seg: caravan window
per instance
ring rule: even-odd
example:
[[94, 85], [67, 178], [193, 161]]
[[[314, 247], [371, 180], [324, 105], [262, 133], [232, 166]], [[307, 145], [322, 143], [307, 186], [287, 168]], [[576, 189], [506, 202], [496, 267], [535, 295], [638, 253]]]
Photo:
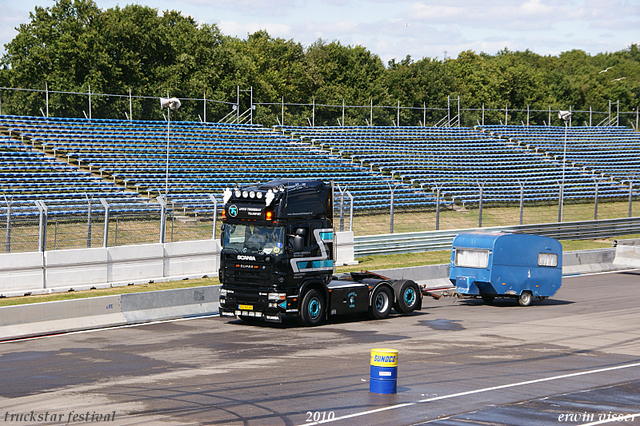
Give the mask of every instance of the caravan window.
[[558, 264], [558, 255], [554, 253], [539, 253], [538, 256], [538, 266], [556, 267]]
[[455, 256], [455, 266], [463, 267], [478, 268], [488, 268], [488, 263], [490, 251], [488, 250], [466, 249], [456, 249]]

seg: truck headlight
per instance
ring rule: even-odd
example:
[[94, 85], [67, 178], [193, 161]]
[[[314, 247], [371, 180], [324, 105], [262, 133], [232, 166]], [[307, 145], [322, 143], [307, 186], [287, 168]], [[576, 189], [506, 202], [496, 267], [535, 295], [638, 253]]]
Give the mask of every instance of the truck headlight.
[[269, 293], [268, 295], [268, 299], [269, 301], [273, 301], [286, 300], [286, 293]]
[[220, 289], [220, 297], [226, 297], [228, 293], [229, 294], [233, 294], [235, 292], [232, 290], [224, 289]]

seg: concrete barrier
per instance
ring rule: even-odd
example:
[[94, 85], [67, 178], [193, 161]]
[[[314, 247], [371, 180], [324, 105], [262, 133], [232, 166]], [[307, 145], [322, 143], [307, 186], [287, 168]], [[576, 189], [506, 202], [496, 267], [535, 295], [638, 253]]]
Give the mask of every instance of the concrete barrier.
[[199, 287], [98, 297], [66, 301], [50, 302], [4, 307], [0, 307], [0, 340], [5, 340], [65, 332], [173, 319], [186, 317], [211, 315], [218, 312], [219, 286]]
[[613, 264], [619, 267], [634, 268], [640, 268], [640, 239], [629, 239], [625, 240], [616, 240], [615, 257]]
[[614, 248], [608, 248], [604, 249], [600, 249], [563, 252], [563, 275], [575, 275], [588, 273], [607, 272], [621, 269], [614, 264], [615, 252]]
[[123, 285], [176, 280], [187, 278], [200, 278], [204, 276], [218, 276], [220, 247], [219, 240], [198, 241], [124, 246], [101, 248], [78, 249], [23, 253], [0, 254], [0, 297], [22, 296], [26, 294], [44, 294], [74, 290], [87, 290], [93, 288], [106, 288]]
[[43, 270], [44, 264], [42, 253], [38, 252], [32, 253], [0, 254], [0, 294], [23, 295], [31, 292], [35, 290], [44, 288], [44, 274]]
[[90, 288], [93, 285], [108, 282], [107, 266], [108, 250], [104, 248], [88, 248], [84, 249], [77, 249], [53, 251], [44, 252], [44, 265], [46, 270], [44, 288], [52, 288], [63, 287], [77, 290]]
[[207, 274], [217, 276], [217, 272], [219, 268], [219, 262], [220, 244], [219, 240], [203, 240], [199, 241], [192, 241], [168, 243], [164, 244], [164, 266], [163, 277], [199, 278]]
[[[219, 286], [206, 286], [153, 292], [137, 293], [64, 301], [5, 307], [0, 308], [0, 340], [59, 332], [96, 328], [186, 317], [215, 314], [218, 310]], [[570, 275], [578, 273], [607, 271], [640, 267], [640, 246], [617, 245], [616, 249], [591, 250], [576, 252], [565, 252], [563, 256], [563, 274]], [[393, 269], [379, 270], [374, 272], [396, 279], [411, 279], [430, 288], [452, 287], [448, 279], [449, 264], [442, 264]], [[33, 273], [33, 267], [38, 263], [27, 255], [21, 268], [28, 273]], [[638, 262], [638, 266], [630, 265], [622, 261]]]
[[358, 263], [354, 257], [354, 233], [351, 231], [345, 231], [341, 232], [335, 232], [336, 256], [336, 266], [353, 265], [357, 265]]
[[122, 311], [121, 296], [106, 296], [101, 297], [64, 301], [39, 303], [5, 307], [0, 307], [0, 339], [4, 340], [39, 335], [120, 325], [127, 323]]
[[208, 286], [183, 289], [176, 289], [152, 292], [134, 293], [122, 295], [122, 309], [124, 316], [129, 323], [135, 323], [174, 318], [208, 315], [218, 313], [219, 305], [219, 286]]
[[130, 284], [147, 283], [163, 277], [164, 265], [164, 252], [162, 244], [143, 244], [141, 245], [135, 245], [112, 247], [108, 249], [107, 279], [110, 283], [126, 285]]

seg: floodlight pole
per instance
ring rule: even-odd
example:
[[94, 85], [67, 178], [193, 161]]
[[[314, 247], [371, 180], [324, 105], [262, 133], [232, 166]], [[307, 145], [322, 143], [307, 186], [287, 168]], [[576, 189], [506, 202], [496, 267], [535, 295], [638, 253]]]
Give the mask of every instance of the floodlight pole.
[[630, 179], [629, 184], [629, 200], [628, 217], [632, 217], [632, 210], [633, 190], [633, 181], [634, 180]]
[[46, 104], [46, 116], [48, 119], [49, 115], [49, 97], [48, 84], [49, 83], [45, 82], [45, 92]]
[[564, 143], [563, 156], [562, 179], [560, 197], [559, 218], [559, 222], [563, 222], [563, 201], [564, 195], [565, 177], [566, 159], [567, 137], [567, 133], [568, 127], [567, 122], [568, 121], [564, 120], [565, 126], [565, 134]]
[[390, 233], [392, 234], [394, 231], [394, 195], [395, 189], [401, 184], [396, 184], [393, 188], [389, 182], [388, 183], [390, 191]]
[[423, 101], [423, 127], [426, 127], [426, 101]]
[[442, 185], [436, 185], [436, 217], [435, 230], [439, 230], [439, 226], [440, 206], [440, 197]]
[[482, 218], [483, 200], [483, 189], [484, 183], [480, 184], [478, 181], [479, 193], [479, 218], [478, 227], [482, 229]]
[[570, 123], [572, 113], [571, 112], [571, 107], [569, 111], [558, 111], [558, 117], [564, 121], [565, 127], [564, 147], [563, 152], [562, 175], [562, 180], [560, 184], [559, 201], [559, 205], [558, 222], [563, 222], [563, 208], [564, 194], [565, 178], [566, 160], [567, 142], [568, 126]]
[[370, 102], [370, 118], [369, 125], [372, 126], [373, 126], [373, 100], [371, 97]]
[[594, 220], [598, 220], [598, 196], [599, 184], [597, 180], [598, 179], [594, 179], [595, 185], [595, 190], [594, 199], [595, 197], [594, 204]]
[[521, 225], [523, 225], [523, 216], [524, 196], [524, 184], [519, 180], [518, 179], [518, 183], [520, 187], [520, 203], [519, 210], [520, 208], [519, 223]]
[[165, 196], [169, 197], [168, 196], [168, 187], [169, 167], [169, 163], [170, 135], [170, 111], [171, 107], [167, 106], [167, 137], [166, 158], [166, 162], [165, 185]]

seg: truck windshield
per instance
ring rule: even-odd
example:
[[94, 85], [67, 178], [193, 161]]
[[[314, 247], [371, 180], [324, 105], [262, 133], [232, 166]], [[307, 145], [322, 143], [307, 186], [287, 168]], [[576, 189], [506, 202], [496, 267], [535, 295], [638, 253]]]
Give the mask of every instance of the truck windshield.
[[245, 253], [272, 254], [278, 254], [282, 252], [284, 248], [285, 236], [284, 227], [272, 227], [237, 224], [225, 224], [222, 239], [223, 249]]

